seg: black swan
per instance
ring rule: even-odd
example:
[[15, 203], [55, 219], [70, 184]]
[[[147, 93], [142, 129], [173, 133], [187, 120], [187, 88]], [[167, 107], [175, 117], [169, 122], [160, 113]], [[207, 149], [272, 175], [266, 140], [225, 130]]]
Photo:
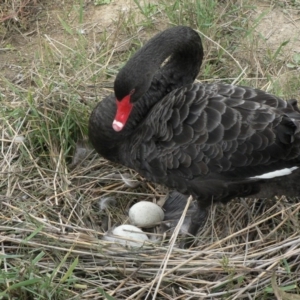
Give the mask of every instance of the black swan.
[[166, 30], [156, 35], [137, 51], [117, 75], [114, 84], [114, 94], [103, 99], [94, 109], [89, 119], [89, 138], [98, 153], [108, 160], [119, 163], [135, 170], [147, 179], [167, 186], [184, 195], [192, 195], [198, 202], [198, 207], [192, 218], [189, 233], [194, 236], [206, 218], [208, 208], [212, 203], [219, 202], [225, 203], [236, 197], [245, 197], [255, 195], [259, 197], [270, 197], [276, 194], [292, 196], [300, 196], [300, 113], [296, 100], [285, 101], [273, 95], [257, 89], [220, 83], [206, 84], [194, 83], [202, 62], [203, 54], [201, 39], [193, 29], [183, 26], [177, 26]]

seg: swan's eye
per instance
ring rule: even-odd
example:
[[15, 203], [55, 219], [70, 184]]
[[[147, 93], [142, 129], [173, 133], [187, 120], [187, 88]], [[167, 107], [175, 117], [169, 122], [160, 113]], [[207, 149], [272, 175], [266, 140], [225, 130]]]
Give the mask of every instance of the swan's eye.
[[130, 96], [134, 94], [135, 93], [135, 89], [132, 89], [129, 94]]

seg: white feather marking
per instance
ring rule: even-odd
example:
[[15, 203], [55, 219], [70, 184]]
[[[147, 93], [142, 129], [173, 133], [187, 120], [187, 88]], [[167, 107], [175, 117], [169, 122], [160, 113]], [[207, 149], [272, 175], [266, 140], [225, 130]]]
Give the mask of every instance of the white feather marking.
[[292, 174], [293, 171], [299, 168], [295, 166], [296, 167], [289, 168], [285, 168], [280, 170], [274, 171], [260, 175], [252, 177], [249, 178], [253, 179], [255, 178], [264, 179], [270, 179], [276, 177], [284, 176]]

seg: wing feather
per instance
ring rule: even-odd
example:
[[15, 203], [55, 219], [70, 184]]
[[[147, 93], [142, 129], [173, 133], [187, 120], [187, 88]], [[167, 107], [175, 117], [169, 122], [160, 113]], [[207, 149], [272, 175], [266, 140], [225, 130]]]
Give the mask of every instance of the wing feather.
[[[298, 128], [293, 120], [286, 113], [287, 109], [293, 110], [291, 114], [295, 115], [293, 103], [289, 104], [281, 99], [259, 90], [222, 84], [193, 84], [174, 91], [169, 94], [151, 110], [146, 119], [137, 129], [133, 137], [124, 145], [130, 148], [131, 158], [123, 157], [123, 163], [137, 170], [150, 180], [165, 184], [182, 192], [187, 192], [196, 181], [225, 177], [229, 180], [237, 177], [243, 180], [249, 177], [261, 174], [263, 168], [269, 171], [275, 170], [284, 160], [293, 163], [293, 159], [299, 154], [299, 145], [292, 146], [293, 135]], [[125, 148], [123, 153], [127, 153]]]

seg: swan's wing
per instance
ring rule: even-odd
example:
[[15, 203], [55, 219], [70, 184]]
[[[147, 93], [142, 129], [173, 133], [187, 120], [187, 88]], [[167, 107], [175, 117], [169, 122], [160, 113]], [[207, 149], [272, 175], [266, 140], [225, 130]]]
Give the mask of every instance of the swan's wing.
[[223, 178], [238, 180], [243, 180], [287, 167], [293, 167], [295, 158], [299, 155], [299, 138], [295, 140], [295, 135], [298, 131], [299, 121], [289, 117], [289, 114], [300, 119], [300, 114], [293, 109], [286, 101], [264, 92], [248, 88], [222, 84], [203, 85], [199, 84], [194, 84], [172, 92], [154, 107], [127, 144], [131, 147], [131, 156], [123, 159], [123, 163], [137, 170], [148, 179], [178, 188], [172, 184], [179, 181], [190, 182], [196, 180], [213, 180]]

